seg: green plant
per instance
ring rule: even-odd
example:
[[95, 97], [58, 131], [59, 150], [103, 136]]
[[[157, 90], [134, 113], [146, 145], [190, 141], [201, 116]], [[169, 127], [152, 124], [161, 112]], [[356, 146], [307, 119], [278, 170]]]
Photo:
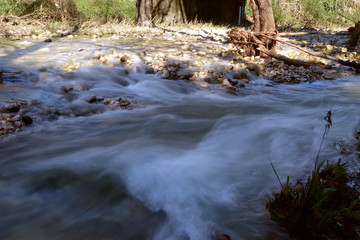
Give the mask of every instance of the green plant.
[[306, 27], [319, 26], [328, 26], [332, 24], [343, 25], [348, 25], [347, 21], [338, 14], [339, 12], [357, 21], [360, 17], [360, 2], [355, 0], [316, 0], [318, 1], [310, 0], [273, 0], [273, 9], [275, 22], [279, 26]]
[[323, 141], [332, 124], [331, 115], [330, 110], [325, 118], [326, 122], [325, 129], [316, 159], [314, 168], [307, 180], [305, 184], [299, 179], [295, 184], [290, 183], [290, 179], [288, 175], [286, 183], [281, 183], [280, 178], [273, 164], [271, 165], [280, 184], [281, 188], [280, 192], [267, 195], [267, 200], [266, 207], [274, 220], [288, 231], [290, 235], [299, 239], [358, 239], [359, 237], [356, 232], [357, 227], [360, 222], [360, 206], [359, 193], [349, 185], [350, 179], [347, 169], [347, 164], [341, 163], [340, 159], [335, 163], [320, 161], [320, 153]]

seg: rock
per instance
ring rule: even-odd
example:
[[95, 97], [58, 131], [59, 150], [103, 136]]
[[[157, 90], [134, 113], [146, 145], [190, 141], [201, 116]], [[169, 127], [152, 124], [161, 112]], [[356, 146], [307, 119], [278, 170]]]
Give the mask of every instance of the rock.
[[106, 102], [106, 104], [112, 105], [115, 104], [115, 101], [111, 99], [107, 99]]
[[11, 106], [7, 108], [7, 112], [9, 113], [13, 113], [21, 111], [20, 110], [20, 106], [17, 104], [12, 104]]
[[333, 74], [337, 74], [337, 70], [328, 70], [327, 73], [333, 75]]
[[121, 63], [128, 63], [130, 59], [131, 58], [127, 55], [125, 55], [121, 57], [120, 60]]
[[73, 86], [71, 85], [67, 85], [63, 87], [63, 91], [67, 93], [72, 91], [73, 90]]
[[233, 86], [228, 79], [224, 79], [221, 84], [223, 87], [232, 88]]
[[165, 70], [163, 70], [161, 74], [161, 78], [165, 78], [165, 79], [169, 77], [170, 76], [169, 71]]
[[246, 78], [242, 78], [244, 79], [240, 79], [241, 81], [245, 83], [249, 83], [249, 80]]
[[31, 125], [33, 123], [33, 119], [29, 116], [25, 115], [21, 117], [23, 118], [21, 119], [24, 124], [27, 125]]
[[154, 74], [155, 72], [154, 68], [153, 67], [149, 67], [146, 69], [146, 73], [149, 74]]
[[207, 54], [207, 53], [203, 51], [201, 51], [197, 52], [197, 55], [200, 56], [206, 56]]
[[97, 99], [96, 95], [91, 95], [89, 99], [88, 100], [89, 103], [94, 103], [98, 100]]
[[183, 50], [190, 50], [191, 49], [190, 45], [185, 45], [180, 48]]
[[315, 70], [314, 73], [318, 75], [323, 75], [324, 73], [322, 70], [318, 69], [319, 70]]
[[52, 39], [48, 39], [44, 40], [45, 43], [49, 43], [52, 42]]
[[13, 126], [16, 128], [21, 128], [22, 127], [22, 123], [19, 121], [15, 121], [17, 122], [14, 122]]
[[244, 82], [240, 81], [237, 83], [237, 87], [240, 88], [245, 88], [246, 86]]
[[239, 79], [237, 80], [244, 79], [248, 79], [247, 73], [244, 71], [238, 71], [240, 72], [235, 72], [232, 77], [234, 78], [232, 79]]
[[100, 63], [103, 64], [107, 62], [108, 60], [105, 56], [101, 56], [99, 59]]
[[225, 234], [218, 234], [220, 233], [216, 234], [215, 238], [217, 239], [215, 240], [231, 240], [231, 237], [229, 235]]
[[324, 79], [329, 80], [333, 80], [334, 78], [334, 77], [328, 74], [326, 74], [325, 76], [324, 74]]
[[21, 116], [20, 115], [16, 115], [10, 119], [8, 120], [12, 122], [20, 121], [21, 120]]

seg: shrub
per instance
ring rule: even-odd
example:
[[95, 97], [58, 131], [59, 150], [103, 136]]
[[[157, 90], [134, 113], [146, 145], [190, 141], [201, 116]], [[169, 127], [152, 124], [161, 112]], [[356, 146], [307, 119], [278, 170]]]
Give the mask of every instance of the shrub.
[[135, 22], [136, 8], [136, 2], [133, 0], [0, 0], [0, 14], [3, 15], [28, 16], [35, 19], [51, 21], [58, 21], [65, 22], [63, 21], [79, 22], [87, 20], [106, 22], [110, 20], [121, 21], [125, 19], [129, 19]]

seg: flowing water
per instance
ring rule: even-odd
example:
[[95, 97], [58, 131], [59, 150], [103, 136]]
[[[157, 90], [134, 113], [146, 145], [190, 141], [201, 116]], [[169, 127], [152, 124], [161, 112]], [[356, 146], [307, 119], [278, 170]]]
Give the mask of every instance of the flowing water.
[[[60, 40], [50, 44], [19, 41], [2, 43], [0, 66], [8, 72], [6, 84], [0, 87], [1, 103], [6, 104], [15, 99], [28, 103], [35, 123], [17, 134], [10, 135], [0, 142], [0, 239], [153, 239], [200, 240], [212, 239], [215, 233], [226, 233], [234, 239], [289, 239], [272, 221], [265, 208], [266, 194], [279, 189], [279, 184], [269, 162], [274, 164], [283, 182], [289, 174], [294, 179], [307, 175], [313, 166], [324, 129], [324, 116], [331, 108], [333, 115], [333, 125], [324, 142], [322, 157], [333, 161], [340, 157], [356, 166], [356, 159], [350, 154], [339, 154], [339, 144], [353, 150], [360, 110], [360, 84], [356, 77], [331, 81], [321, 81], [310, 84], [269, 86], [265, 79], [255, 79], [242, 90], [233, 94], [216, 84], [204, 89], [189, 81], [161, 79], [159, 76], [144, 74], [140, 62], [136, 71], [126, 74], [122, 66], [110, 67], [88, 64], [66, 74], [56, 67], [68, 62], [85, 59], [73, 54], [83, 49], [93, 53], [99, 49], [116, 47], [135, 52], [143, 50], [146, 43], [131, 40], [96, 42], [86, 39]], [[139, 103], [133, 110], [104, 110], [101, 104], [89, 104], [88, 99], [91, 94], [115, 98], [120, 97]], [[66, 114], [54, 120], [50, 114], [55, 108]], [[62, 87], [70, 83], [75, 87], [71, 94], [63, 92]]]

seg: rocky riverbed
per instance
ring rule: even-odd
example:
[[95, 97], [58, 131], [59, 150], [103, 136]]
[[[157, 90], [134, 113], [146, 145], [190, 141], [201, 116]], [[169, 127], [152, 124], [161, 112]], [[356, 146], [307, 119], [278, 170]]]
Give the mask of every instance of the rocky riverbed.
[[[291, 66], [277, 60], [265, 59], [244, 56], [241, 51], [229, 43], [225, 28], [193, 26], [185, 28], [174, 27], [168, 28], [154, 28], [126, 27], [121, 30], [95, 28], [91, 30], [75, 32], [69, 29], [63, 29], [55, 31], [12, 29], [3, 34], [3, 56], [16, 52], [15, 48], [26, 49], [36, 48], [38, 44], [42, 50], [48, 52], [57, 47], [59, 42], [79, 41], [83, 38], [93, 43], [96, 47], [65, 50], [58, 61], [45, 64], [39, 64], [32, 73], [20, 70], [10, 70], [5, 67], [0, 68], [0, 88], [4, 90], [14, 87], [22, 87], [15, 84], [17, 78], [22, 78], [30, 74], [37, 84], [52, 84], [67, 98], [72, 98], [74, 92], [85, 92], [90, 88], [86, 85], [64, 80], [71, 78], [81, 67], [98, 66], [103, 66], [107, 68], [119, 68], [119, 74], [126, 75], [137, 73], [156, 75], [162, 79], [190, 81], [199, 88], [209, 89], [218, 86], [237, 94], [253, 84], [253, 80], [262, 79], [267, 80], [265, 84], [270, 87], [278, 83], [294, 84], [324, 80], [331, 80], [356, 74], [353, 69], [310, 56], [305, 53], [280, 43], [277, 47], [277, 52], [286, 56], [297, 59], [313, 60], [314, 64], [308, 68]], [[29, 102], [16, 99], [10, 99], [0, 102], [1, 116], [0, 135], [6, 135], [20, 130], [24, 127], [31, 124], [23, 118], [48, 119], [54, 120], [61, 116], [72, 117], [95, 114], [114, 109], [133, 109], [139, 105], [137, 99], [129, 100], [120, 96], [114, 97], [91, 94], [87, 98], [87, 102], [99, 106], [94, 110], [70, 110], [62, 111], [53, 106], [39, 107], [37, 101]], [[298, 44], [314, 52], [325, 52], [332, 55], [353, 60], [359, 60], [359, 49], [353, 49], [349, 52], [345, 47], [348, 36], [320, 35], [316, 35], [284, 37], [282, 39]], [[48, 117], [38, 117], [39, 113], [32, 113], [33, 105], [43, 110], [40, 115], [48, 115]], [[133, 46], [128, 43], [122, 45], [123, 38], [134, 42]], [[15, 106], [20, 109], [13, 111]]]

